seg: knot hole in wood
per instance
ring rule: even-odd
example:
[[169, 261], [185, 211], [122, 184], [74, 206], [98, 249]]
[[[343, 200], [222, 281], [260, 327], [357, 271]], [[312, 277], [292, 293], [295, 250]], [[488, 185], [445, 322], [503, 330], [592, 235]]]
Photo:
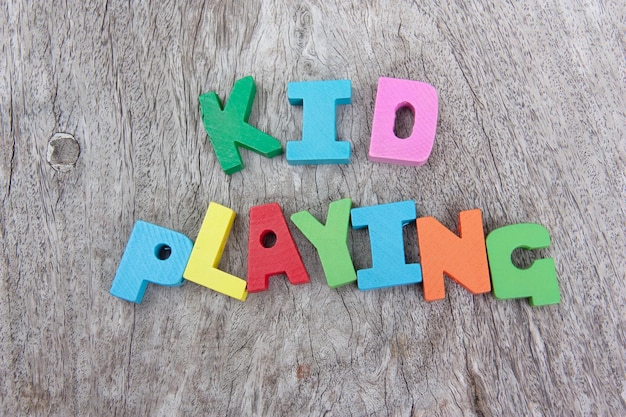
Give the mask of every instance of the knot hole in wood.
[[48, 143], [47, 157], [47, 161], [56, 171], [65, 172], [72, 170], [74, 168], [80, 153], [80, 147], [76, 139], [71, 134], [65, 133], [55, 133], [50, 139]]

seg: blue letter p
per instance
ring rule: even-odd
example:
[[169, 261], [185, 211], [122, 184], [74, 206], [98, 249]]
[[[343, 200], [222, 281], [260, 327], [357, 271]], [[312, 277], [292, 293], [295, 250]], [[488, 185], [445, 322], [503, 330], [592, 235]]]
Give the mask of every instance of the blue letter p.
[[136, 303], [140, 303], [148, 283], [152, 283], [167, 286], [175, 286], [183, 284], [183, 273], [187, 264], [193, 245], [192, 241], [184, 235], [166, 228], [138, 220], [135, 224], [127, 244], [110, 291], [111, 295]]

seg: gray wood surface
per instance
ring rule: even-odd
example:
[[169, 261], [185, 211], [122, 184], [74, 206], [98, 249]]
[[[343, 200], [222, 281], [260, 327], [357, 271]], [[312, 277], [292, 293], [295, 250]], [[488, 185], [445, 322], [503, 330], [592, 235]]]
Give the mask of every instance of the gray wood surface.
[[[281, 2], [277, 1], [129, 2], [70, 1], [65, 3], [9, 1], [0, 5], [0, 192], [2, 196], [0, 262], [0, 415], [184, 416], [189, 415], [577, 416], [626, 415], [625, 256], [626, 230], [626, 14], [623, 1], [433, 2]], [[561, 305], [532, 309], [526, 300], [497, 301], [491, 294], [473, 296], [448, 279], [446, 300], [427, 303], [420, 285], [362, 292], [352, 285], [336, 290], [328, 288], [314, 248], [291, 224], [312, 284], [292, 287], [283, 277], [272, 278], [268, 292], [251, 294], [245, 304], [189, 282], [179, 288], [150, 286], [139, 306], [110, 296], [108, 291], [134, 222], [141, 219], [177, 230], [195, 239], [209, 201], [217, 201], [239, 213], [220, 267], [238, 276], [246, 277], [248, 210], [255, 205], [278, 201], [287, 215], [306, 209], [324, 219], [329, 201], [351, 196], [356, 206], [415, 199], [419, 216], [432, 215], [454, 230], [459, 210], [482, 208], [486, 232], [507, 224], [537, 222], [550, 230], [553, 246], [538, 253], [555, 259], [562, 296]], [[353, 144], [353, 163], [340, 166], [289, 166], [283, 155], [270, 160], [244, 151], [245, 170], [229, 177], [221, 171], [199, 117], [198, 94], [213, 90], [226, 97], [235, 79], [253, 74], [258, 90], [250, 122], [285, 143], [301, 136], [302, 109], [288, 105], [286, 87], [289, 81], [349, 78], [353, 84], [352, 105], [338, 109], [338, 134]], [[367, 153], [377, 80], [380, 75], [424, 81], [436, 86], [441, 101], [436, 141], [429, 163], [419, 168], [369, 163]], [[369, 267], [371, 260], [367, 230], [350, 232], [350, 247], [357, 269]], [[408, 261], [419, 261], [414, 228], [405, 232]], [[52, 135], [66, 132], [76, 139], [80, 153], [71, 139]]]

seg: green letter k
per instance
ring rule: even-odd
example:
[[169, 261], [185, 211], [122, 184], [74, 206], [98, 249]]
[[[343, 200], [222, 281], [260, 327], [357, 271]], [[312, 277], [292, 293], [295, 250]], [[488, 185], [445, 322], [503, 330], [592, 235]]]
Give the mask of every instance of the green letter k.
[[256, 92], [256, 87], [252, 76], [248, 76], [236, 81], [227, 103], [223, 109], [220, 100], [215, 92], [206, 93], [199, 96], [200, 107], [203, 123], [206, 131], [212, 144], [217, 158], [223, 170], [229, 175], [243, 169], [244, 165], [239, 152], [238, 146], [251, 150], [270, 158], [283, 153], [281, 142], [247, 123]]

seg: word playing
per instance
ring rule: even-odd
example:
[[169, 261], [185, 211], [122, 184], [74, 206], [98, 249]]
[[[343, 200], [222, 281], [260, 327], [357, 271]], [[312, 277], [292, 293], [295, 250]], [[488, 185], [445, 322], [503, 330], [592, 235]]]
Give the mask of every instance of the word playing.
[[[554, 262], [551, 258], [537, 259], [529, 268], [519, 269], [512, 262], [512, 252], [518, 248], [530, 250], [550, 247], [550, 235], [543, 226], [536, 224], [515, 224], [494, 229], [485, 240], [481, 210], [477, 209], [459, 212], [458, 236], [432, 217], [416, 218], [416, 207], [413, 200], [352, 209], [352, 199], [343, 199], [330, 203], [325, 224], [321, 223], [305, 210], [291, 215], [291, 220], [316, 249], [329, 287], [336, 288], [356, 281], [359, 289], [363, 290], [422, 283], [427, 302], [445, 298], [444, 273], [474, 295], [492, 291], [496, 299], [529, 298], [530, 305], [535, 306], [560, 303], [560, 295]], [[285, 274], [291, 284], [309, 284], [310, 279], [280, 206], [276, 202], [250, 208], [248, 248], [248, 272], [247, 281], [218, 269], [221, 258], [235, 218], [235, 211], [211, 201], [194, 244], [182, 233], [138, 220], [128, 241], [110, 291], [112, 295], [139, 304], [148, 283], [170, 286], [181, 285], [185, 279], [242, 301], [252, 292], [266, 291], [270, 276]], [[354, 229], [369, 228], [372, 267], [356, 271], [348, 247], [348, 234], [350, 220]], [[402, 227], [416, 220], [420, 263], [406, 263]]]
[[[435, 138], [438, 110], [437, 92], [433, 86], [421, 82], [383, 77], [379, 79], [373, 119], [369, 155], [371, 161], [418, 166], [426, 162], [431, 152]], [[348, 164], [351, 158], [350, 142], [336, 140], [336, 105], [351, 104], [351, 80], [328, 80], [321, 81], [292, 82], [288, 84], [287, 96], [291, 105], [303, 105], [303, 132], [301, 141], [288, 141], [286, 145], [286, 159], [291, 165], [336, 164]], [[283, 153], [281, 142], [247, 123], [257, 89], [253, 79], [250, 75], [236, 81], [227, 103], [224, 107], [215, 92], [206, 93], [199, 96], [202, 120], [221, 167], [229, 175], [244, 168], [243, 162], [239, 152], [239, 146], [270, 158]], [[397, 138], [394, 129], [397, 111], [404, 108], [408, 108], [415, 117], [411, 133], [407, 138]]]

